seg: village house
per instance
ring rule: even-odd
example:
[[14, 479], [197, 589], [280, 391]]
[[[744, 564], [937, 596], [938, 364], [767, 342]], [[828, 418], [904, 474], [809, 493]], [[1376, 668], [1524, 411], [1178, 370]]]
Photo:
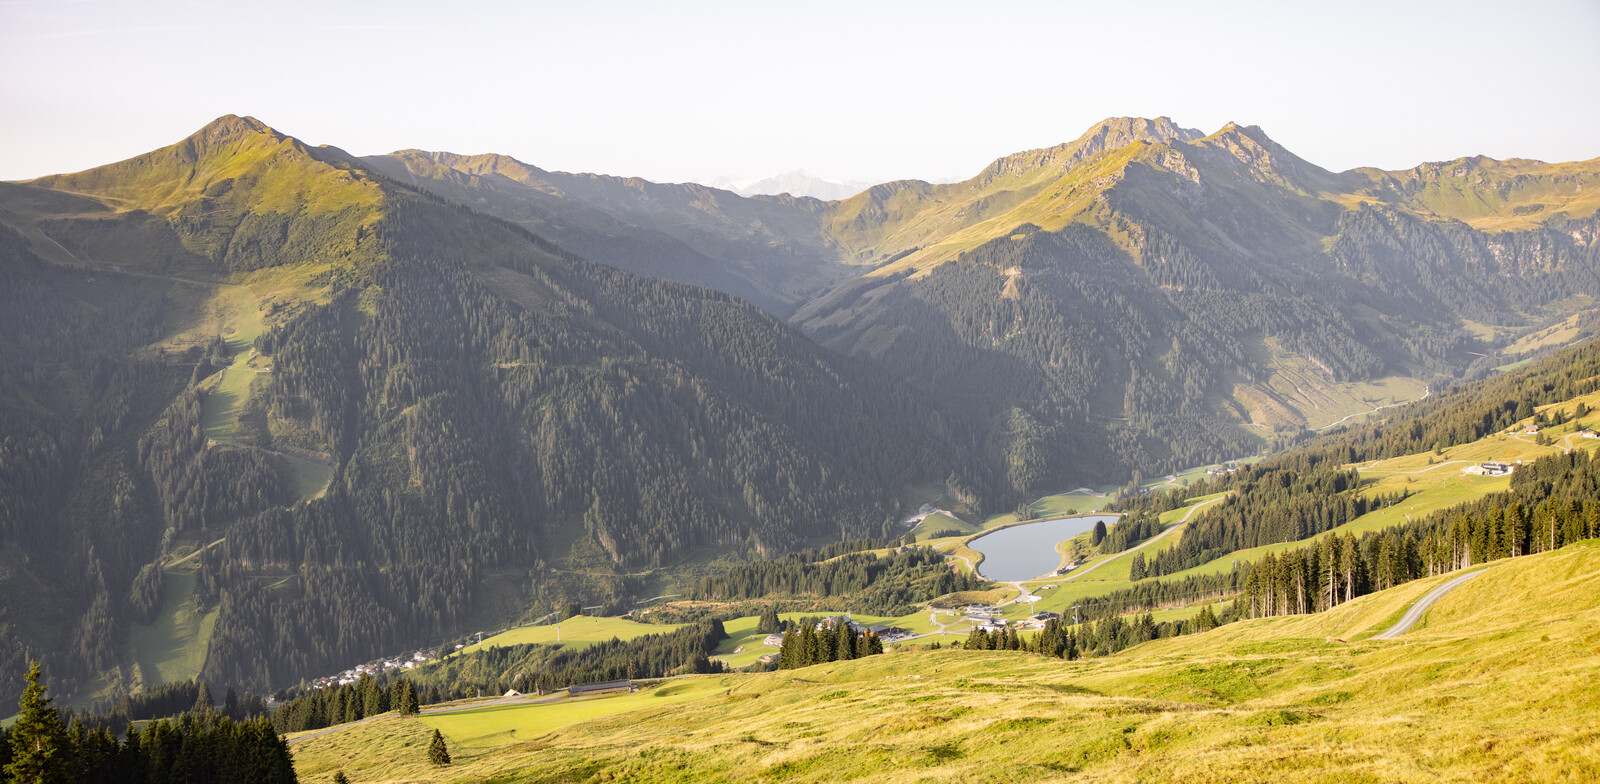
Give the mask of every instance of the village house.
[[1578, 435], [1583, 438], [1592, 439], [1600, 438], [1600, 433], [1598, 433], [1592, 429], [1586, 429], [1579, 432]]
[[1495, 477], [1512, 475], [1516, 466], [1505, 463], [1493, 461], [1489, 461], [1481, 464], [1469, 466], [1462, 469], [1462, 473], [1468, 475], [1492, 476]]
[[763, 641], [763, 644], [769, 647], [781, 647], [785, 636], [783, 633], [774, 633], [766, 636]]

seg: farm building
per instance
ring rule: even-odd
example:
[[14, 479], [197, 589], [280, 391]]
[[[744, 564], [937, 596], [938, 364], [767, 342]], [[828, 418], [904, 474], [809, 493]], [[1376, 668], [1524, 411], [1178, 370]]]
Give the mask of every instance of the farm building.
[[572, 685], [568, 687], [569, 696], [573, 697], [577, 696], [622, 691], [632, 691], [637, 690], [630, 678], [610, 681], [586, 684]]
[[1462, 474], [1488, 476], [1509, 476], [1516, 470], [1514, 465], [1493, 461], [1462, 468]]

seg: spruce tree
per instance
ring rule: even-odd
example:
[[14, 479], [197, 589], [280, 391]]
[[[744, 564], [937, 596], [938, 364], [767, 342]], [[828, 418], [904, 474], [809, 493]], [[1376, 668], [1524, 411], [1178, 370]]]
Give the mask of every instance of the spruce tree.
[[850, 660], [855, 658], [855, 644], [856, 634], [846, 621], [840, 621], [837, 625], [834, 650], [830, 660]]
[[51, 705], [52, 700], [45, 696], [46, 688], [40, 684], [41, 670], [38, 661], [33, 661], [26, 677], [27, 685], [19, 702], [19, 712], [11, 733], [11, 760], [4, 768], [5, 780], [33, 784], [68, 784], [72, 781], [66, 731], [61, 723], [58, 711]]
[[451, 759], [444, 739], [440, 731], [436, 729], [433, 735], [429, 751], [429, 759], [432, 764], [439, 766], [446, 766], [451, 764]]
[[1107, 533], [1107, 528], [1104, 521], [1097, 521], [1093, 529], [1092, 538], [1092, 545], [1097, 547], [1105, 540]]
[[214, 700], [208, 686], [204, 680], [199, 682], [197, 697], [191, 709], [195, 713], [210, 713], [214, 708]]
[[333, 784], [350, 784], [349, 780], [345, 773], [340, 769], [335, 772], [332, 780]]

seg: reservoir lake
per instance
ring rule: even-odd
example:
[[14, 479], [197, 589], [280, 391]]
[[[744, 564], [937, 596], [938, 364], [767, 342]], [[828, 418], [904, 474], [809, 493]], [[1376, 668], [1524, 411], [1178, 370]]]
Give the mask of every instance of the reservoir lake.
[[1062, 557], [1055, 547], [1058, 543], [1093, 529], [1096, 523], [1103, 521], [1109, 526], [1119, 518], [1113, 515], [1093, 515], [1049, 520], [1009, 527], [970, 541], [967, 546], [985, 556], [977, 570], [987, 580], [1005, 582], [1029, 580], [1052, 573], [1061, 565]]

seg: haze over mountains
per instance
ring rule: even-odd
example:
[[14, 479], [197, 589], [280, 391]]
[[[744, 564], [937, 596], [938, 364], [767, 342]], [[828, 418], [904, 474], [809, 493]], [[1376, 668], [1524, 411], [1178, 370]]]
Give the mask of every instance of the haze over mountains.
[[[174, 146], [86, 172], [0, 185], [0, 430], [0, 672], [43, 652], [79, 694], [195, 674], [264, 688], [497, 617], [508, 594], [620, 606], [649, 573], [714, 553], [770, 554], [839, 538], [892, 535], [907, 499], [945, 491], [979, 508], [1005, 509], [1041, 493], [1245, 455], [1529, 353], [1593, 335], [1600, 274], [1600, 164], [1469, 158], [1398, 171], [1329, 172], [1283, 149], [1258, 128], [1230, 124], [1210, 135], [1160, 119], [1111, 118], [1061, 146], [1007, 155], [963, 183], [884, 182], [843, 199], [742, 195], [706, 186], [549, 171], [503, 156], [409, 150], [364, 158], [301, 143], [251, 118], [224, 117]], [[197, 597], [191, 662], [133, 642], [176, 591]], [[190, 583], [163, 579], [174, 541], [207, 547]]]
[[706, 184], [714, 187], [730, 190], [743, 196], [790, 194], [794, 196], [815, 198], [827, 201], [848, 198], [870, 187], [873, 183], [858, 181], [839, 181], [812, 175], [801, 169], [796, 169], [779, 175], [758, 179], [747, 179], [724, 176], [715, 178]]

